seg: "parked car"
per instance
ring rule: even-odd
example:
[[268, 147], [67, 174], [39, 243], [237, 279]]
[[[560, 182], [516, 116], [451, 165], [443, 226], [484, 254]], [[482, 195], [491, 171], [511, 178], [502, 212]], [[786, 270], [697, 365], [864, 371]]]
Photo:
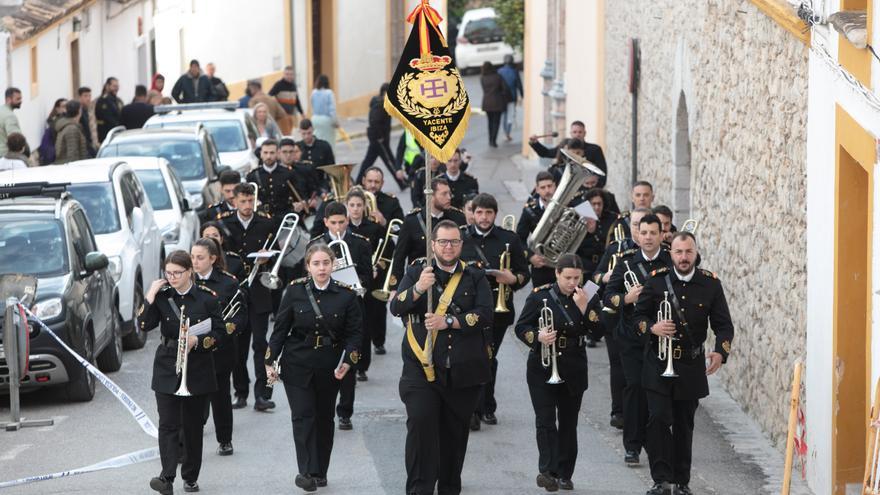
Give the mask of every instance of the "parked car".
[[205, 103], [169, 105], [156, 106], [156, 113], [145, 124], [144, 128], [172, 128], [192, 126], [200, 124], [211, 134], [220, 156], [221, 164], [239, 172], [243, 177], [253, 168], [259, 165], [258, 160], [254, 152], [258, 135], [257, 126], [250, 109], [239, 109], [236, 102]]
[[189, 195], [190, 205], [198, 214], [201, 219], [208, 206], [220, 200], [221, 196], [218, 178], [220, 173], [228, 168], [221, 165], [218, 153], [210, 134], [200, 123], [193, 127], [183, 127], [171, 129], [139, 129], [126, 131], [114, 129], [106, 137], [98, 153], [98, 157], [160, 157], [166, 159], [183, 182], [185, 190]]
[[[99, 251], [91, 225], [82, 206], [66, 191], [64, 185], [56, 186], [44, 182], [39, 184], [0, 185], [0, 251], [0, 274], [22, 273], [37, 276], [37, 290], [31, 311], [60, 338], [84, 358], [106, 371], [115, 371], [121, 368], [123, 357], [121, 319], [113, 302], [117, 292], [109, 268], [108, 256]], [[94, 397], [96, 379], [53, 338], [38, 325], [30, 325], [28, 368], [22, 382], [22, 388], [62, 385], [68, 398], [75, 401], [89, 401]], [[9, 380], [6, 364], [3, 359], [0, 363], [0, 383], [5, 384]], [[0, 341], [4, 323], [0, 317]], [[7, 387], [0, 387], [0, 391], [6, 393]]]
[[464, 13], [456, 40], [455, 59], [457, 67], [463, 72], [472, 68], [480, 68], [486, 60], [496, 66], [502, 65], [506, 55], [513, 55], [515, 63], [522, 63], [522, 53], [514, 48], [503, 40], [503, 33], [497, 22], [497, 16], [493, 7], [468, 10]]
[[10, 183], [39, 182], [50, 176], [55, 182], [68, 183], [67, 190], [83, 207], [93, 230], [98, 248], [108, 257], [112, 278], [117, 287], [115, 304], [122, 320], [123, 342], [126, 348], [142, 348], [146, 341], [146, 334], [134, 324], [135, 313], [143, 301], [144, 289], [160, 276], [164, 258], [161, 235], [155, 221], [152, 207], [140, 180], [124, 159], [100, 158], [73, 162], [68, 164], [0, 172], [0, 184]]
[[128, 157], [124, 158], [134, 170], [141, 181], [152, 206], [154, 217], [162, 236], [164, 251], [164, 255], [179, 249], [189, 252], [191, 245], [198, 237], [200, 222], [195, 212], [190, 208], [187, 194], [182, 183], [171, 166], [164, 158]]

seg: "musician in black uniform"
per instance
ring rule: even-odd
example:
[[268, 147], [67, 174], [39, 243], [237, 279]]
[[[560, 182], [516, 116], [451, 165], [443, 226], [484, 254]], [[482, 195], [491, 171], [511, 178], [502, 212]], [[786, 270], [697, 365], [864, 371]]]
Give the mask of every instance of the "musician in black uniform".
[[[618, 347], [626, 383], [623, 392], [623, 410], [624, 416], [623, 443], [625, 451], [625, 463], [629, 465], [638, 465], [641, 450], [645, 445], [648, 414], [645, 392], [642, 386], [645, 340], [644, 336], [634, 331], [633, 309], [649, 273], [657, 269], [671, 266], [671, 259], [668, 252], [661, 248], [661, 226], [659, 218], [652, 214], [647, 214], [638, 219], [638, 214], [633, 214], [632, 218], [637, 219], [638, 223], [633, 222], [631, 226], [634, 238], [638, 243], [640, 249], [628, 257], [619, 259], [604, 291], [604, 305], [617, 313], [618, 323], [612, 330]], [[627, 277], [632, 282], [636, 282], [627, 291], [626, 284]]]
[[[483, 193], [473, 197], [474, 224], [464, 228], [464, 245], [461, 256], [463, 260], [484, 270], [493, 292], [493, 302], [498, 310], [499, 283], [506, 285], [503, 305], [508, 311], [494, 311], [492, 330], [492, 378], [485, 384], [480, 402], [471, 421], [471, 430], [479, 429], [481, 421], [489, 425], [497, 424], [495, 413], [497, 409], [497, 402], [495, 398], [495, 379], [498, 365], [497, 356], [507, 329], [515, 320], [515, 310], [513, 302], [513, 293], [529, 283], [528, 265], [520, 239], [514, 232], [495, 225], [498, 207], [496, 199], [489, 194]], [[509, 257], [509, 268], [501, 270], [500, 263], [503, 252]]]
[[[425, 208], [414, 208], [405, 218], [399, 234], [397, 247], [394, 252], [392, 274], [394, 280], [400, 281], [408, 264], [417, 259], [425, 257], [426, 251], [426, 227]], [[461, 210], [451, 206], [451, 191], [445, 179], [437, 178], [431, 182], [431, 188], [433, 192], [433, 204], [431, 208], [432, 222], [436, 224], [443, 220], [450, 220], [460, 226], [466, 225], [466, 218]]]
[[[139, 310], [138, 323], [144, 332], [159, 326], [161, 338], [154, 357], [152, 384], [159, 414], [158, 439], [162, 468], [161, 475], [150, 480], [150, 488], [164, 495], [173, 493], [173, 483], [177, 470], [180, 433], [182, 428], [184, 454], [181, 473], [186, 491], [198, 491], [198, 478], [201, 466], [204, 407], [212, 394], [217, 390], [213, 353], [216, 345], [222, 342], [225, 332], [219, 300], [211, 290], [194, 283], [191, 257], [184, 251], [174, 251], [165, 258], [164, 278], [155, 280], [145, 295], [144, 306]], [[209, 320], [207, 332], [199, 335], [188, 335], [186, 342], [186, 371], [179, 374], [176, 370], [181, 324], [181, 319], [189, 319], [191, 332], [199, 323]], [[184, 386], [190, 395], [176, 395]]]
[[301, 197], [293, 199], [299, 201], [300, 199], [307, 202], [309, 211], [313, 211], [317, 205], [317, 201], [318, 181], [317, 172], [311, 163], [302, 160], [303, 151], [301, 145], [297, 143], [291, 138], [282, 138], [279, 142], [278, 153], [280, 163], [291, 171], [292, 175], [291, 182], [294, 188]]
[[468, 173], [461, 170], [461, 163], [462, 159], [460, 150], [456, 150], [452, 156], [445, 164], [445, 171], [437, 177], [446, 179], [450, 187], [452, 196], [451, 205], [460, 209], [464, 207], [467, 196], [473, 196], [479, 193], [479, 187], [477, 179]]
[[[196, 241], [191, 248], [191, 255], [196, 283], [212, 290], [217, 294], [223, 313], [226, 336], [214, 351], [214, 360], [218, 389], [211, 397], [210, 404], [213, 414], [216, 438], [219, 445], [216, 453], [222, 456], [232, 455], [234, 451], [232, 443], [233, 419], [230, 389], [230, 380], [236, 357], [234, 344], [237, 330], [246, 326], [247, 313], [246, 306], [246, 296], [240, 293], [239, 283], [235, 276], [225, 270], [225, 262], [219, 241], [209, 238], [203, 238]], [[231, 301], [239, 303], [238, 309], [227, 317], [226, 310]], [[210, 411], [207, 403], [204, 416], [206, 422]]]
[[[402, 346], [403, 368], [398, 391], [407, 411], [406, 467], [407, 471], [406, 494], [432, 495], [436, 489], [440, 494], [457, 494], [461, 492], [461, 474], [467, 447], [470, 419], [477, 405], [482, 385], [491, 379], [490, 354], [492, 344], [487, 332], [492, 324], [494, 300], [483, 270], [461, 262], [462, 240], [458, 224], [449, 220], [440, 220], [433, 229], [431, 245], [435, 258], [429, 267], [421, 259], [409, 266], [398, 288], [400, 293], [390, 302], [391, 313], [402, 318], [407, 329]], [[425, 350], [426, 340], [433, 332], [433, 349]], [[427, 311], [428, 290], [434, 304], [432, 313]]]
[[[257, 272], [267, 269], [268, 258], [248, 258], [249, 254], [265, 250], [270, 244], [276, 232], [275, 223], [265, 212], [254, 212], [254, 188], [251, 184], [243, 183], [236, 186], [235, 195], [237, 210], [222, 215], [222, 227], [228, 234], [225, 239], [226, 249], [238, 253], [246, 271], [250, 274], [256, 262], [259, 266]], [[238, 358], [236, 364], [237, 373], [243, 379], [234, 381], [249, 383], [247, 372], [248, 346], [253, 338], [253, 355], [255, 379], [254, 387], [255, 403], [254, 407], [258, 412], [276, 407], [271, 400], [272, 389], [267, 387], [263, 361], [267, 344], [268, 320], [273, 309], [271, 291], [258, 281], [260, 276], [256, 276], [253, 283], [248, 287], [248, 325], [239, 335]], [[247, 389], [243, 391], [236, 386], [236, 405], [246, 405]]]
[[[559, 256], [555, 272], [557, 282], [536, 287], [528, 297], [515, 327], [516, 336], [530, 348], [526, 375], [529, 391], [536, 417], [536, 437], [539, 452], [537, 486], [553, 492], [558, 489], [573, 490], [572, 478], [578, 453], [577, 432], [578, 417], [584, 393], [588, 386], [588, 366], [585, 344], [589, 324], [587, 310], [589, 300], [581, 286], [583, 269], [580, 258], [572, 253]], [[552, 312], [552, 327], [541, 327], [539, 319], [545, 306]], [[553, 371], [552, 346], [555, 342], [555, 368], [563, 383], [548, 383]]]
[[[632, 209], [644, 208], [650, 210], [654, 199], [653, 185], [648, 181], [639, 180], [632, 186], [631, 193]], [[610, 243], [615, 227], [619, 223], [626, 227], [630, 222], [629, 218], [630, 211], [622, 211], [618, 216], [617, 220], [609, 227], [607, 243]], [[629, 235], [629, 231], [625, 228], [626, 234]]]
[[531, 276], [533, 286], [545, 285], [555, 280], [554, 269], [546, 264], [546, 259], [542, 256], [533, 252], [528, 246], [527, 241], [530, 234], [535, 231], [545, 210], [556, 190], [557, 185], [552, 174], [546, 171], [540, 171], [536, 177], [535, 193], [527, 202], [520, 216], [516, 231], [526, 249], [526, 253], [530, 264]]
[[[414, 172], [411, 176], [411, 187], [410, 192], [412, 204], [414, 208], [420, 207], [424, 208], [425, 204], [425, 196], [424, 192], [426, 167], [421, 167]], [[430, 169], [432, 180], [439, 177], [444, 171], [443, 164], [433, 156], [429, 155], [428, 162]]]
[[[326, 205], [324, 222], [326, 230], [323, 234], [312, 239], [309, 246], [319, 243], [327, 244], [340, 239], [346, 243], [361, 286], [365, 291], [371, 290], [373, 274], [372, 267], [370, 242], [359, 234], [353, 232], [349, 227], [346, 207], [342, 203], [334, 201]], [[339, 429], [344, 430], [349, 430], [353, 428], [351, 421], [355, 397], [355, 373], [351, 373], [341, 381], [339, 403], [336, 411], [339, 418]], [[363, 299], [359, 297], [356, 302], [361, 306], [361, 313], [364, 312]], [[362, 342], [358, 342], [358, 347], [362, 353], [370, 352], [362, 347]], [[338, 253], [340, 249], [331, 247]], [[363, 331], [359, 337], [364, 338]]]
[[281, 165], [277, 158], [277, 142], [271, 139], [266, 139], [260, 147], [260, 166], [256, 168], [247, 174], [246, 181], [256, 183], [258, 187], [258, 199], [260, 203], [259, 211], [266, 213], [278, 223], [285, 214], [292, 212], [301, 214], [300, 223], [305, 219], [303, 213], [308, 207], [306, 200], [299, 201], [296, 196], [300, 192], [294, 193], [294, 176], [290, 169]]
[[203, 222], [207, 220], [216, 220], [223, 214], [235, 209], [234, 202], [234, 189], [237, 184], [241, 182], [241, 176], [238, 171], [226, 170], [219, 175], [220, 188], [223, 199], [220, 201], [209, 206], [200, 220]]
[[662, 241], [665, 247], [669, 248], [672, 236], [677, 230], [677, 229], [673, 223], [673, 212], [667, 205], [658, 205], [652, 208], [652, 212], [660, 218], [662, 226], [661, 235], [662, 233]]
[[285, 291], [265, 357], [265, 372], [274, 382], [279, 377], [273, 366], [280, 358], [280, 377], [283, 382], [291, 409], [293, 436], [298, 468], [295, 485], [307, 491], [315, 491], [318, 486], [326, 486], [334, 435], [333, 410], [340, 382], [359, 361], [358, 343], [361, 339], [362, 316], [356, 293], [349, 286], [331, 279], [335, 254], [323, 243], [317, 243], [308, 248], [304, 263], [310, 277], [294, 280]]
[[[673, 263], [673, 269], [662, 268], [655, 270], [645, 283], [635, 308], [633, 331], [650, 338], [646, 353], [642, 384], [647, 393], [649, 415], [647, 445], [652, 479], [655, 483], [648, 495], [661, 495], [668, 492], [669, 483], [677, 484], [675, 494], [692, 495], [689, 488], [694, 419], [699, 399], [709, 395], [707, 375], [714, 374], [729, 357], [734, 331], [727, 303], [721, 283], [713, 273], [696, 267], [698, 251], [693, 235], [687, 231], [673, 234], [671, 255]], [[672, 363], [676, 377], [662, 377], [670, 361], [658, 359], [658, 336], [674, 337], [671, 353]], [[658, 311], [666, 295], [671, 306], [671, 320], [657, 321]], [[715, 336], [715, 349], [706, 355], [704, 345], [710, 324]]]
[[[545, 158], [555, 158], [559, 153], [559, 149], [565, 146], [569, 141], [576, 140], [584, 142], [583, 156], [605, 172], [607, 172], [607, 164], [601, 147], [595, 144], [586, 142], [586, 128], [583, 122], [576, 120], [571, 123], [570, 128], [570, 137], [562, 140], [559, 145], [549, 148], [540, 143], [535, 135], [529, 137], [529, 144], [538, 156]], [[601, 184], [604, 185], [605, 181], [605, 177], [601, 177]]]
[[[248, 275], [241, 258], [237, 252], [227, 250], [223, 252], [224, 269], [234, 276], [240, 283], [244, 283]], [[201, 224], [199, 233], [200, 237], [210, 238], [216, 240], [222, 248], [227, 244], [224, 241], [224, 233], [221, 223], [217, 221], [210, 221]], [[244, 326], [248, 323], [245, 318]], [[247, 383], [245, 383], [245, 391], [247, 388]], [[239, 327], [240, 331], [243, 327]]]
[[302, 140], [298, 142], [303, 153], [302, 160], [311, 164], [316, 169], [319, 191], [326, 192], [330, 190], [328, 177], [320, 169], [321, 166], [334, 164], [336, 161], [332, 146], [326, 141], [315, 137], [311, 119], [302, 119], [299, 125], [300, 133]]

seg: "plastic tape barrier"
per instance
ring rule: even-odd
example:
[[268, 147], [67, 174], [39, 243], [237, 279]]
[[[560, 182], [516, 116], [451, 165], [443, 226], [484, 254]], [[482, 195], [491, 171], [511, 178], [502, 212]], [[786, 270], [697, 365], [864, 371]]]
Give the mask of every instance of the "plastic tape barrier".
[[68, 471], [64, 471], [45, 475], [33, 476], [5, 482], [0, 482], [0, 489], [42, 481], [67, 477], [109, 469], [117, 468], [130, 465], [159, 459], [159, 452], [157, 447], [153, 447], [122, 455], [87, 466]]

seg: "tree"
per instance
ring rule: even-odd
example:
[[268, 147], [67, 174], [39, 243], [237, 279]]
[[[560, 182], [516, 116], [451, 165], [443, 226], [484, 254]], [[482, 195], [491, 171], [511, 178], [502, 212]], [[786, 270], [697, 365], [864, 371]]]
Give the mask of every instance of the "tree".
[[523, 45], [524, 29], [524, 0], [494, 0], [494, 7], [498, 17], [498, 25], [502, 30], [505, 41], [516, 49], [522, 49]]

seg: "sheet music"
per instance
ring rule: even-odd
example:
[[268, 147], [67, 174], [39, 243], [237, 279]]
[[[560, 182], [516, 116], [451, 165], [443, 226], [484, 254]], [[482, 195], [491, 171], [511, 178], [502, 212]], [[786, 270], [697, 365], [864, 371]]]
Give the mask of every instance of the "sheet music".
[[584, 201], [584, 202], [573, 208], [581, 217], [592, 219], [597, 221], [599, 220], [590, 202], [588, 201]]
[[209, 318], [189, 327], [188, 334], [194, 336], [200, 336], [206, 334], [211, 331], [211, 319]]
[[587, 300], [590, 301], [596, 294], [599, 289], [598, 285], [591, 281], [588, 281], [584, 284], [583, 289], [587, 296]]

